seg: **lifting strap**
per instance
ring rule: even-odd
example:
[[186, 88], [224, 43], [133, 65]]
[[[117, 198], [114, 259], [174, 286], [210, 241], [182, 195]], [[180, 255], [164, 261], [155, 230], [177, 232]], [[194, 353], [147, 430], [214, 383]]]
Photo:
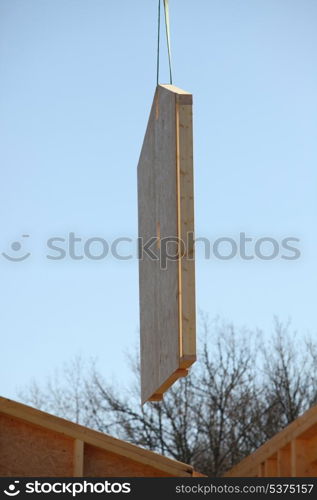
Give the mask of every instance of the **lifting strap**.
[[[165, 19], [166, 35], [168, 54], [169, 68], [170, 84], [172, 84], [172, 64], [171, 49], [170, 26], [169, 5], [168, 0], [163, 0], [164, 4]], [[158, 29], [157, 52], [157, 85], [159, 82], [159, 74], [160, 52], [160, 35], [161, 13], [161, 0], [158, 0]]]

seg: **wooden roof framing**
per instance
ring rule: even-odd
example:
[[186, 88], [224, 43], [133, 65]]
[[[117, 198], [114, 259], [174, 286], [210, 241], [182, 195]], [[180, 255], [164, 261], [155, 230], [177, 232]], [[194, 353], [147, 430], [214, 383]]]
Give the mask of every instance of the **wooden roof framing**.
[[14, 401], [0, 397], [0, 476], [43, 477], [160, 477], [168, 476], [177, 477], [189, 477], [198, 475], [191, 466], [144, 449], [124, 441], [82, 426]]
[[264, 444], [257, 450], [227, 472], [224, 477], [317, 477], [317, 406], [314, 406], [276, 435]]

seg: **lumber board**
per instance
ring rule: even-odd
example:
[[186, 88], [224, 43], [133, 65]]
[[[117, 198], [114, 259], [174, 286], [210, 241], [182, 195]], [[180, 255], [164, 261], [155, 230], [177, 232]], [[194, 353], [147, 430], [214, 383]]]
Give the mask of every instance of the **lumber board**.
[[263, 462], [258, 465], [258, 470], [257, 477], [265, 477], [265, 463]]
[[83, 476], [84, 464], [84, 443], [83, 441], [78, 439], [74, 439], [73, 461], [73, 477], [81, 477]]
[[274, 456], [267, 459], [264, 464], [264, 476], [267, 477], [276, 477], [277, 475], [277, 456]]
[[285, 447], [278, 450], [277, 455], [277, 477], [291, 477], [291, 448], [290, 443], [289, 445]]
[[[194, 226], [193, 134], [192, 123], [192, 95], [187, 92], [172, 85], [159, 85], [156, 90], [138, 165], [138, 217], [140, 241], [144, 244], [154, 238], [157, 244], [151, 249], [155, 255], [155, 259], [141, 252], [139, 260], [140, 320], [141, 380], [141, 402], [162, 400], [164, 392], [179, 378], [187, 375], [187, 370], [196, 359], [195, 267], [193, 242]], [[174, 258], [164, 262], [163, 253], [168, 238], [174, 238], [168, 242], [168, 251]]]
[[192, 113], [192, 106], [188, 104], [184, 104], [184, 98], [181, 100], [178, 95], [176, 99], [177, 141], [177, 161], [178, 189], [180, 193], [178, 197], [179, 203], [178, 211], [179, 231], [180, 238], [186, 243], [186, 253], [185, 258], [179, 260], [179, 291], [180, 295], [179, 318], [181, 334], [180, 337], [181, 367], [189, 367], [196, 358], [196, 345], [195, 318], [196, 314], [195, 305], [195, 277], [194, 244], [193, 238], [188, 240], [188, 233], [194, 233], [194, 195], [193, 188], [194, 184], [193, 171], [193, 146]]

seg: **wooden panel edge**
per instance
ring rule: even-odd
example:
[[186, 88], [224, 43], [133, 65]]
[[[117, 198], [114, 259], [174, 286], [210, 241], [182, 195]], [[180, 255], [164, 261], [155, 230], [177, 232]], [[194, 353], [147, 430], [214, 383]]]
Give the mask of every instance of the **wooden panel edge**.
[[188, 374], [188, 370], [185, 368], [178, 368], [178, 369], [174, 371], [162, 385], [147, 399], [143, 402], [142, 403], [158, 401], [162, 400], [164, 394], [171, 385], [172, 385], [180, 378], [186, 377]]
[[183, 355], [181, 359], [180, 357], [180, 367], [183, 368], [189, 368], [197, 359], [196, 355], [185, 355], [184, 357]]
[[192, 93], [178, 87], [174, 85], [170, 84], [160, 84], [157, 86], [167, 91], [174, 93], [174, 94], [185, 98], [185, 102], [187, 100], [188, 102], [189, 97], [192, 97]]
[[193, 161], [193, 138], [192, 107], [190, 106], [181, 104], [177, 96], [176, 102], [177, 144], [178, 193], [179, 203], [178, 211], [179, 223], [179, 232], [178, 237], [182, 240], [185, 253], [179, 260], [179, 279], [180, 291], [179, 296], [180, 304], [179, 308], [180, 312], [180, 357], [189, 356], [196, 356], [196, 315], [195, 292], [195, 270], [194, 247], [194, 184]]

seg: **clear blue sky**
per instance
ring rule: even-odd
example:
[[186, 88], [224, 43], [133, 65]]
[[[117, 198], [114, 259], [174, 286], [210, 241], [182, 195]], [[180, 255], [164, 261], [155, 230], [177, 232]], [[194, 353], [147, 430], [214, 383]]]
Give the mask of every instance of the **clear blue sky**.
[[[0, 0], [0, 106], [1, 224], [0, 251], [15, 256], [30, 251], [32, 256], [21, 262], [10, 262], [0, 254], [1, 319], [0, 394], [14, 398], [18, 387], [33, 379], [41, 381], [63, 362], [78, 354], [99, 359], [99, 367], [105, 376], [114, 376], [121, 380], [129, 376], [125, 353], [134, 349], [138, 330], [138, 268], [136, 259], [124, 262], [107, 259], [101, 261], [73, 260], [54, 261], [46, 259], [45, 241], [51, 236], [65, 237], [71, 230], [84, 239], [97, 235], [109, 240], [122, 235], [137, 237], [136, 169], [155, 86], [156, 72], [156, 30], [157, 0]], [[241, 230], [254, 238], [269, 235], [279, 240], [287, 236], [300, 237], [301, 259], [294, 261], [203, 260], [200, 253], [197, 258], [197, 305], [212, 316], [219, 315], [240, 325], [263, 328], [269, 336], [274, 313], [284, 320], [292, 316], [294, 328], [315, 334], [316, 287], [317, 83], [317, 1], [311, 0], [170, 0], [174, 83], [194, 94], [196, 234], [214, 239], [225, 235], [237, 239]], [[163, 52], [161, 83], [169, 78]], [[24, 242], [20, 253], [9, 248], [13, 241]]]

